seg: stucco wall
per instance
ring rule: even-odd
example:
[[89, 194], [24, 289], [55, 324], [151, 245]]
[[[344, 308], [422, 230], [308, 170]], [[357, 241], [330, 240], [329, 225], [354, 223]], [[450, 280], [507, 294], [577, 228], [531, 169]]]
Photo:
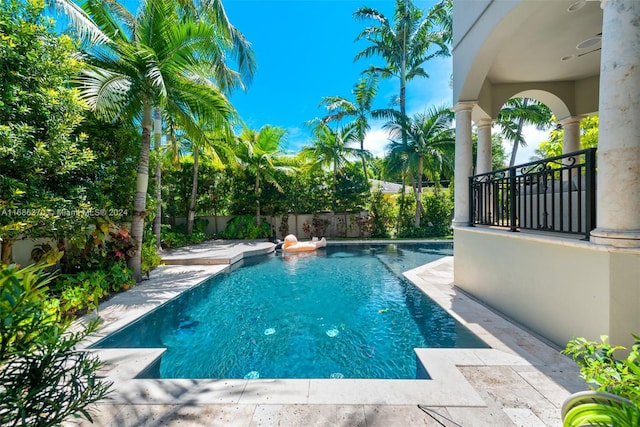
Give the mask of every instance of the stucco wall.
[[[15, 241], [12, 247], [11, 262], [22, 265], [26, 265], [31, 264], [31, 252], [35, 246], [46, 243], [52, 244], [51, 240], [42, 238], [37, 239], [31, 239], [19, 240]], [[0, 243], [0, 248], [2, 246]]]
[[[332, 213], [322, 213], [318, 214], [319, 218], [329, 221], [329, 225], [323, 235], [318, 237], [338, 237], [351, 238], [368, 237], [368, 233], [362, 233], [356, 222], [356, 218], [366, 216], [369, 212], [363, 211], [361, 212], [352, 212], [344, 213], [340, 212]], [[313, 218], [313, 214], [297, 214], [293, 213], [288, 215], [288, 228], [290, 234], [294, 234], [300, 239], [311, 238], [303, 233], [303, 226], [305, 223], [312, 224]], [[205, 231], [207, 233], [219, 233], [225, 230], [227, 224], [234, 216], [218, 216], [216, 217], [198, 217], [198, 219], [204, 219], [208, 221]], [[276, 237], [283, 239], [284, 237], [280, 231], [281, 219], [283, 218], [279, 215], [277, 216], [264, 216], [263, 220], [269, 222], [276, 233]], [[174, 219], [176, 224], [186, 224], [186, 218], [179, 217]]]
[[640, 251], [622, 250], [593, 245], [585, 241], [523, 233], [512, 233], [502, 230], [463, 227], [454, 229], [455, 284], [487, 304], [562, 347], [574, 336], [583, 336], [589, 339], [598, 339], [601, 334], [610, 335], [611, 342], [628, 346], [632, 344], [631, 333], [640, 334]]

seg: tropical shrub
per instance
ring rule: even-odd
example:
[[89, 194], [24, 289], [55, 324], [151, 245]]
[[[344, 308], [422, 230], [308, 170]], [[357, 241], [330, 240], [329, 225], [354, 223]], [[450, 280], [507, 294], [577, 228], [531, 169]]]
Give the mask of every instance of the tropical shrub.
[[415, 197], [413, 193], [406, 193], [403, 198], [402, 195], [397, 196], [396, 201], [397, 199], [396, 237], [402, 238], [413, 237], [420, 237], [420, 229], [415, 227]]
[[[581, 418], [583, 422], [590, 422], [598, 425], [603, 419], [608, 421], [604, 425], [627, 426], [640, 426], [640, 337], [633, 335], [636, 342], [629, 351], [622, 346], [612, 346], [608, 341], [608, 337], [603, 335], [600, 342], [587, 340], [581, 337], [574, 338], [570, 341], [562, 352], [572, 357], [580, 367], [580, 375], [589, 385], [592, 390], [611, 393], [631, 401], [633, 405], [591, 405], [582, 415], [590, 418]], [[616, 353], [628, 352], [625, 358], [617, 358]]]
[[58, 323], [56, 317], [47, 308], [47, 286], [53, 278], [43, 273], [48, 264], [36, 264], [20, 269], [13, 265], [0, 265], [0, 316], [3, 320], [0, 324], [0, 426], [55, 426], [72, 416], [81, 417], [91, 421], [91, 417], [86, 408], [105, 397], [111, 385], [100, 378], [97, 373], [102, 363], [90, 352], [76, 350], [76, 345], [97, 327], [97, 323], [92, 323], [83, 331], [70, 333], [68, 329], [69, 323]]
[[283, 214], [281, 218], [281, 222], [279, 228], [280, 235], [281, 235], [283, 239], [289, 234], [289, 226], [288, 221], [289, 217], [288, 214]]
[[[170, 225], [163, 224], [161, 230], [161, 246], [166, 249], [169, 248], [183, 247], [189, 245], [196, 244], [211, 239], [213, 236], [207, 234], [201, 231], [197, 231], [195, 226], [199, 222], [194, 223], [194, 231], [192, 234], [188, 234], [178, 231], [174, 231]], [[143, 255], [145, 253], [143, 248]]]
[[239, 215], [230, 220], [221, 236], [227, 239], [251, 239], [266, 238], [270, 237], [272, 233], [271, 226], [267, 221], [263, 221], [260, 225], [256, 224], [255, 216], [251, 215]]
[[45, 1], [3, 1], [0, 10], [0, 212], [0, 238], [2, 242], [1, 262], [11, 263], [11, 248], [16, 239], [42, 237], [57, 238], [61, 232], [74, 228], [85, 219], [76, 213], [88, 212], [93, 208], [86, 198], [86, 174], [95, 169], [95, 154], [71, 133], [83, 119], [84, 104], [80, 99], [77, 91], [69, 85], [69, 77], [75, 74], [81, 65], [76, 54], [77, 47], [71, 38], [56, 33], [54, 22], [44, 14]]
[[63, 273], [69, 274], [81, 271], [95, 271], [109, 268], [114, 262], [125, 261], [132, 256], [134, 249], [134, 242], [127, 227], [115, 224], [106, 218], [98, 217], [77, 230], [71, 235], [59, 241], [58, 249], [65, 251], [60, 266]]
[[142, 246], [142, 256], [141, 271], [143, 275], [148, 275], [149, 272], [154, 269], [162, 263], [162, 258], [158, 254], [156, 248], [155, 236], [150, 235], [151, 239], [145, 239]]
[[636, 342], [626, 358], [617, 359], [614, 353], [626, 351], [623, 346], [613, 346], [607, 342], [608, 337], [603, 335], [600, 342], [587, 340], [580, 337], [572, 339], [562, 352], [572, 357], [580, 367], [581, 376], [594, 390], [604, 391], [621, 396], [633, 401], [640, 403], [640, 337], [633, 335]]
[[127, 268], [126, 261], [122, 260], [100, 270], [90, 271], [82, 271], [78, 273], [60, 275], [51, 286], [50, 298], [58, 309], [57, 319], [69, 319], [85, 312], [98, 309], [98, 305], [104, 298], [120, 291], [128, 289], [136, 284], [131, 269]]
[[320, 237], [318, 238], [325, 236], [327, 228], [330, 226], [331, 222], [330, 220], [324, 218], [320, 218], [315, 212], [312, 217], [312, 230], [313, 236]]
[[424, 212], [421, 218], [421, 227], [424, 231], [423, 237], [429, 237], [446, 236], [451, 234], [451, 226], [454, 204], [453, 200], [450, 195], [449, 191], [436, 189], [432, 192], [427, 192], [423, 197], [423, 202]]
[[370, 235], [371, 237], [380, 238], [386, 238], [390, 237], [390, 231], [393, 225], [393, 206], [391, 202], [385, 199], [380, 189], [376, 189], [372, 195], [370, 205], [371, 226]]

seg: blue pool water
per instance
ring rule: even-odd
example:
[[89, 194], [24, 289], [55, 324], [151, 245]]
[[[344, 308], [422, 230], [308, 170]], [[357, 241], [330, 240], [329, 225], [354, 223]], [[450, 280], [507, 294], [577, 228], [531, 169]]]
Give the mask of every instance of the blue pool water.
[[452, 243], [421, 245], [331, 245], [314, 253], [283, 255], [279, 253], [251, 258], [240, 267], [212, 278], [98, 343], [94, 347], [167, 347], [160, 363], [145, 376], [164, 378], [381, 378], [394, 379], [422, 377], [413, 349], [419, 347], [483, 348], [487, 345], [401, 276], [401, 272], [452, 254]]

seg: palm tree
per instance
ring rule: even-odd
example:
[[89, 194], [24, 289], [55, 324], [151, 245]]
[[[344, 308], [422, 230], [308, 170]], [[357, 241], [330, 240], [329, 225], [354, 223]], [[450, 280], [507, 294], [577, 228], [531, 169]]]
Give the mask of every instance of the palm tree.
[[527, 146], [522, 131], [524, 125], [533, 125], [540, 130], [547, 128], [553, 123], [552, 118], [552, 113], [546, 105], [530, 98], [513, 98], [508, 100], [498, 114], [496, 124], [500, 125], [502, 136], [507, 140], [512, 142], [513, 146], [509, 166], [512, 167], [515, 165], [517, 150], [520, 145]]
[[[184, 132], [193, 140], [207, 139], [198, 123], [210, 121], [221, 122], [232, 120], [235, 112], [222, 91], [242, 84], [241, 76], [225, 66], [225, 52], [233, 49], [230, 39], [225, 37], [225, 23], [191, 17], [172, 0], [143, 0], [137, 16], [133, 15], [118, 3], [89, 0], [82, 6], [107, 38], [107, 42], [86, 47], [92, 66], [84, 70], [77, 80], [83, 97], [94, 110], [109, 119], [122, 118], [140, 122], [142, 129], [142, 140], [136, 186], [131, 233], [136, 245], [134, 255], [128, 260], [137, 280], [141, 280], [140, 265], [149, 169], [149, 154], [153, 106], [161, 106], [166, 116], [171, 116]], [[207, 7], [223, 7], [219, 2], [210, 2]], [[210, 78], [215, 78], [219, 85], [213, 83]]]
[[[372, 57], [378, 55], [384, 59], [385, 65], [381, 67], [371, 65], [365, 72], [377, 74], [384, 78], [394, 77], [398, 79], [400, 84], [399, 104], [401, 116], [406, 116], [406, 83], [416, 77], [428, 77], [428, 73], [421, 65], [433, 58], [450, 56], [448, 45], [451, 39], [451, 0], [443, 0], [439, 3], [425, 15], [422, 10], [416, 7], [411, 0], [396, 0], [395, 12], [392, 21], [374, 8], [364, 7], [359, 8], [354, 14], [355, 18], [372, 20], [376, 22], [377, 26], [368, 26], [357, 36], [356, 40], [366, 39], [371, 44], [356, 55], [355, 60]], [[406, 144], [406, 134], [402, 133], [402, 141]]]
[[[339, 122], [343, 117], [353, 117], [360, 146], [360, 150], [364, 153], [364, 140], [367, 132], [370, 128], [368, 118], [380, 116], [380, 112], [372, 110], [373, 101], [377, 93], [378, 77], [374, 73], [361, 78], [356, 84], [352, 92], [354, 96], [354, 101], [338, 96], [333, 96], [325, 97], [321, 100], [320, 105], [325, 107], [330, 113], [322, 119], [325, 122], [334, 120]], [[362, 160], [363, 173], [366, 179], [368, 178], [366, 159], [363, 155]]]
[[350, 158], [357, 157], [368, 159], [371, 156], [365, 151], [348, 146], [349, 143], [358, 142], [358, 128], [355, 122], [335, 130], [331, 129], [324, 121], [314, 121], [309, 124], [313, 127], [314, 138], [312, 146], [304, 146], [300, 153], [301, 157], [309, 161], [308, 166], [311, 169], [326, 167], [330, 167], [333, 172], [332, 187], [332, 208], [335, 212], [335, 198], [338, 176]]
[[205, 130], [207, 138], [199, 141], [195, 140], [190, 141], [190, 146], [193, 157], [193, 171], [192, 188], [187, 219], [187, 234], [192, 234], [195, 217], [197, 199], [199, 166], [199, 160], [201, 152], [209, 159], [215, 167], [222, 169], [227, 166], [231, 166], [237, 163], [236, 155], [233, 149], [233, 136], [230, 127], [225, 123], [214, 124], [210, 123], [201, 125]]
[[438, 185], [441, 172], [445, 170], [452, 170], [452, 157], [455, 144], [455, 135], [454, 130], [451, 126], [454, 117], [453, 113], [448, 107], [440, 106], [429, 110], [412, 118], [408, 118], [398, 115], [395, 121], [385, 124], [385, 128], [389, 130], [392, 141], [402, 136], [403, 130], [407, 136], [407, 145], [393, 141], [389, 148], [392, 158], [406, 159], [405, 165], [411, 174], [416, 190], [416, 203], [415, 226], [419, 228], [422, 211], [422, 187], [423, 175]]
[[289, 172], [293, 171], [293, 164], [288, 157], [285, 156], [281, 148], [281, 145], [286, 134], [286, 130], [281, 128], [268, 125], [263, 126], [259, 131], [251, 129], [244, 125], [242, 130], [238, 138], [237, 154], [242, 168], [246, 170], [255, 177], [254, 190], [256, 205], [256, 220], [257, 226], [261, 224], [260, 196], [261, 190], [261, 181], [265, 181], [271, 184], [280, 192], [284, 191], [277, 180], [277, 171]]

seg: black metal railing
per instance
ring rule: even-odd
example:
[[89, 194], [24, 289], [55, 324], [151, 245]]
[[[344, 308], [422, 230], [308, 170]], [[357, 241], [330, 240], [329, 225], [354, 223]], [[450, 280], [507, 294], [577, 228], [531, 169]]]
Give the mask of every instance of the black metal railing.
[[596, 148], [592, 148], [469, 177], [470, 203], [470, 226], [482, 225], [508, 228], [511, 232], [525, 229], [583, 235], [588, 240], [591, 232], [596, 226], [596, 206], [595, 189], [596, 163]]

